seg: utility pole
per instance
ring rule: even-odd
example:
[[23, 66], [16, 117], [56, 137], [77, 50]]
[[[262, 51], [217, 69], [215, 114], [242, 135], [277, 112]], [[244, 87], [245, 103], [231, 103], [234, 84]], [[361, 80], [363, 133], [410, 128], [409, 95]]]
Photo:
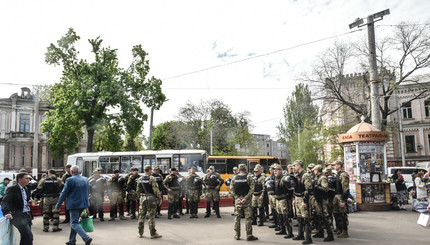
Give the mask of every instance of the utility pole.
[[371, 15], [367, 16], [367, 23], [363, 24], [364, 22], [362, 18], [358, 18], [355, 22], [349, 25], [350, 29], [357, 27], [359, 28], [363, 26], [367, 25], [368, 31], [369, 60], [370, 68], [370, 86], [371, 108], [371, 117], [372, 123], [376, 128], [381, 129], [380, 109], [379, 96], [379, 83], [377, 67], [376, 60], [376, 55], [374, 23], [377, 21], [382, 20], [384, 15], [390, 14], [389, 8], [385, 10]]
[[149, 137], [148, 148], [150, 150], [152, 150], [152, 145], [153, 129], [153, 121], [154, 107], [151, 107], [150, 125], [150, 130], [149, 134], [150, 133]]

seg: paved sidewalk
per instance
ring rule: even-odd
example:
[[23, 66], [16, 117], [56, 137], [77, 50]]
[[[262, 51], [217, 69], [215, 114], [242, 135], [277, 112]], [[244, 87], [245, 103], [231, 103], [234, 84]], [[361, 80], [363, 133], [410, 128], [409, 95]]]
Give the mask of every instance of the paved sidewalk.
[[[213, 215], [209, 218], [203, 218], [205, 209], [199, 209], [199, 219], [190, 219], [188, 214], [178, 219], [167, 220], [166, 211], [162, 211], [163, 216], [155, 221], [157, 230], [163, 237], [159, 239], [149, 239], [149, 231], [146, 223], [144, 238], [137, 238], [137, 220], [116, 220], [112, 222], [107, 221], [109, 214], [105, 212], [105, 221], [94, 220], [95, 232], [89, 234], [93, 239], [93, 245], [110, 244], [119, 244], [123, 245], [136, 244], [193, 244], [197, 245], [212, 244], [222, 245], [231, 244], [301, 244], [301, 242], [283, 238], [283, 236], [275, 236], [273, 229], [268, 228], [268, 222], [262, 227], [253, 226], [254, 235], [259, 237], [259, 241], [248, 242], [244, 239], [237, 241], [233, 239], [234, 234], [233, 227], [233, 207], [221, 207], [222, 218], [218, 219]], [[416, 224], [419, 214], [411, 211], [410, 204], [407, 211], [371, 212], [361, 212], [350, 214], [350, 239], [336, 239], [332, 242], [326, 243], [319, 239], [313, 239], [314, 244], [344, 244], [352, 245], [397, 244], [429, 245], [429, 230]], [[64, 231], [55, 233], [51, 232], [42, 232], [42, 217], [38, 216], [33, 221], [34, 245], [61, 245], [68, 241], [70, 229], [70, 224], [60, 224]], [[245, 237], [244, 219], [242, 221], [242, 237]], [[77, 244], [85, 244], [78, 235]], [[298, 233], [295, 227], [294, 234]], [[62, 214], [61, 221], [65, 218]]]

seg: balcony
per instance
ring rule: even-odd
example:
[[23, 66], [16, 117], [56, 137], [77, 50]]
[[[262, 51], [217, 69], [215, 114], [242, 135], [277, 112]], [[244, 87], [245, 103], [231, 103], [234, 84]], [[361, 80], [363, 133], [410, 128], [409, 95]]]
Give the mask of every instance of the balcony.
[[32, 132], [10, 132], [10, 138], [34, 138], [34, 133]]

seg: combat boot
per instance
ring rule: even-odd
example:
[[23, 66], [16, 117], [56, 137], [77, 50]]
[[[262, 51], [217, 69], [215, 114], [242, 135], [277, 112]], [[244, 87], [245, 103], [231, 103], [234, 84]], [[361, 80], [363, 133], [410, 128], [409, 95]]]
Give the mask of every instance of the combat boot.
[[303, 222], [302, 218], [298, 218], [298, 235], [295, 237], [291, 239], [294, 240], [305, 240], [304, 235], [303, 226]]
[[114, 221], [115, 219], [116, 218], [112, 217], [107, 221]]
[[327, 237], [322, 241], [326, 242], [333, 241], [334, 239], [330, 223], [328, 220], [328, 216], [325, 220], [325, 225], [327, 232]]
[[252, 235], [250, 236], [248, 236], [246, 240], [249, 241], [259, 240], [257, 239], [259, 238]]
[[279, 215], [279, 217], [280, 231], [274, 234], [278, 235], [286, 235], [285, 222], [283, 216], [284, 215]]
[[348, 232], [345, 230], [343, 230], [342, 233], [337, 236], [337, 238], [348, 238], [349, 236]]
[[256, 208], [252, 208], [252, 225], [257, 225], [257, 210]]
[[264, 224], [264, 210], [263, 208], [259, 208], [259, 221], [258, 226], [263, 226]]
[[210, 217], [211, 213], [210, 201], [208, 202], [207, 200], [206, 205], [206, 215], [203, 217], [206, 218]]
[[283, 237], [286, 239], [293, 238], [294, 236], [292, 231], [292, 227], [287, 216], [286, 214], [285, 216], [287, 232], [287, 235]]
[[126, 218], [122, 215], [119, 216], [120, 220], [126, 220]]
[[160, 238], [162, 237], [160, 234], [156, 233], [150, 236], [152, 237], [149, 238], [153, 239]]
[[313, 243], [311, 236], [311, 228], [310, 223], [308, 218], [306, 218], [304, 222], [305, 222], [305, 240], [301, 243], [304, 244], [309, 244]]

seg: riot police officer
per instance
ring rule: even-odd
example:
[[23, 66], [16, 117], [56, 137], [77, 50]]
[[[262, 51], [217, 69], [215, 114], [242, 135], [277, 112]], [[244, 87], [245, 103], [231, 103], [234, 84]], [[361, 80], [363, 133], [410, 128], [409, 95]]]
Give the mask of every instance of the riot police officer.
[[110, 209], [110, 217], [109, 221], [111, 221], [115, 220], [115, 216], [119, 211], [119, 217], [121, 220], [125, 220], [124, 213], [123, 200], [122, 193], [124, 182], [124, 178], [119, 175], [119, 170], [114, 170], [114, 176], [107, 181], [107, 186], [109, 191]]
[[348, 229], [347, 200], [349, 196], [349, 174], [342, 169], [344, 164], [342, 161], [336, 161], [332, 164], [337, 172], [336, 181], [336, 194], [334, 198], [333, 205], [333, 214], [335, 218], [336, 222], [336, 226], [338, 227], [337, 238], [349, 238]]
[[139, 197], [137, 191], [136, 193], [137, 184], [137, 180], [141, 177], [138, 173], [138, 168], [133, 168], [132, 171], [132, 175], [129, 176], [127, 183], [127, 198], [129, 202], [130, 200], [130, 213], [131, 219], [135, 219], [136, 217], [136, 207], [138, 207], [138, 201]]
[[310, 174], [303, 169], [303, 160], [296, 160], [293, 165], [295, 171], [296, 185], [294, 195], [295, 195], [294, 204], [296, 208], [297, 216], [299, 225], [298, 230], [298, 235], [292, 239], [295, 240], [304, 240], [302, 244], [312, 244], [311, 231], [311, 227], [310, 220], [311, 216], [310, 205], [309, 201], [312, 189], [312, 178]]
[[104, 221], [103, 205], [104, 199], [104, 194], [106, 183], [106, 179], [102, 176], [100, 175], [101, 171], [101, 169], [97, 169], [93, 172], [93, 176], [89, 178], [90, 190], [90, 215], [92, 215], [95, 219], [96, 217], [96, 213], [98, 212], [100, 220], [100, 221]]
[[[313, 169], [315, 175], [314, 190], [314, 195], [316, 202], [316, 211], [314, 219], [320, 220], [318, 221], [319, 226], [317, 227], [318, 231], [313, 237], [318, 238], [324, 238], [324, 241], [325, 242], [332, 241], [334, 240], [333, 235], [331, 228], [331, 224], [329, 222], [329, 216], [327, 207], [328, 205], [328, 194], [329, 188], [327, 178], [322, 172], [322, 165], [316, 165]], [[324, 226], [327, 232], [327, 236], [325, 239], [324, 237]]]
[[179, 177], [177, 176], [177, 172], [176, 168], [171, 168], [170, 170], [170, 174], [166, 176], [163, 183], [167, 189], [168, 191], [168, 219], [175, 218], [179, 218], [181, 217], [177, 214], [179, 206], [180, 188]]
[[[155, 178], [155, 182], [156, 181], [159, 188], [160, 194], [162, 198], [163, 196], [163, 195], [167, 193], [167, 190], [163, 184], [163, 177], [160, 172], [160, 169], [157, 165], [153, 170], [151, 175]], [[157, 204], [157, 208], [155, 218], [158, 218], [158, 216], [162, 216], [161, 211], [161, 201], [158, 206]]]
[[203, 217], [207, 218], [210, 217], [211, 205], [211, 200], [213, 203], [213, 207], [215, 210], [217, 218], [221, 218], [220, 214], [219, 205], [220, 196], [219, 193], [221, 187], [224, 182], [224, 181], [219, 174], [220, 173], [215, 172], [215, 168], [211, 165], [208, 170], [210, 171], [202, 178], [206, 191], [205, 197], [206, 199], [206, 215]]
[[259, 217], [259, 221], [258, 226], [263, 226], [264, 214], [264, 208], [263, 204], [265, 185], [265, 178], [266, 177], [261, 174], [261, 170], [259, 168], [255, 168], [254, 171], [254, 178], [253, 176], [254, 184], [254, 192], [252, 198], [253, 217], [252, 221], [252, 225], [257, 225], [257, 216]]
[[240, 220], [243, 214], [246, 220], [246, 229], [247, 241], [259, 240], [258, 238], [252, 235], [252, 216], [251, 197], [254, 191], [254, 182], [251, 175], [247, 174], [246, 171], [247, 169], [245, 164], [239, 164], [239, 173], [233, 177], [231, 184], [231, 191], [235, 200], [235, 220], [234, 229], [236, 233], [234, 238], [237, 240], [240, 240]]
[[37, 187], [37, 188], [43, 196], [43, 231], [48, 233], [49, 229], [49, 219], [52, 212], [53, 224], [53, 232], [57, 232], [63, 230], [57, 226], [59, 226], [59, 210], [55, 208], [57, 202], [63, 186], [63, 182], [59, 179], [57, 179], [55, 170], [51, 169], [48, 172], [47, 177], [41, 180]]
[[144, 229], [144, 223], [147, 216], [148, 218], [148, 224], [150, 232], [151, 239], [163, 237], [157, 233], [155, 227], [155, 217], [157, 205], [161, 202], [161, 196], [158, 185], [155, 179], [151, 174], [152, 173], [152, 169], [150, 165], [146, 165], [144, 168], [144, 174], [138, 179], [136, 191], [140, 197], [139, 213], [138, 230], [138, 237], [141, 238], [143, 237]]
[[275, 181], [273, 197], [274, 196], [276, 200], [276, 207], [278, 215], [279, 223], [281, 230], [275, 235], [287, 235], [283, 238], [291, 238], [293, 237], [291, 220], [292, 216], [292, 206], [288, 206], [288, 199], [291, 199], [293, 194], [289, 189], [289, 187], [286, 182], [285, 175], [283, 175], [283, 171], [281, 165], [276, 164], [274, 167], [275, 172], [275, 176], [274, 181]]
[[188, 201], [190, 208], [190, 214], [191, 214], [190, 218], [198, 218], [197, 214], [198, 212], [198, 204], [200, 200], [200, 196], [202, 192], [202, 180], [196, 173], [196, 169], [193, 165], [190, 169], [190, 173], [189, 174], [186, 178], [187, 193], [188, 197]]

